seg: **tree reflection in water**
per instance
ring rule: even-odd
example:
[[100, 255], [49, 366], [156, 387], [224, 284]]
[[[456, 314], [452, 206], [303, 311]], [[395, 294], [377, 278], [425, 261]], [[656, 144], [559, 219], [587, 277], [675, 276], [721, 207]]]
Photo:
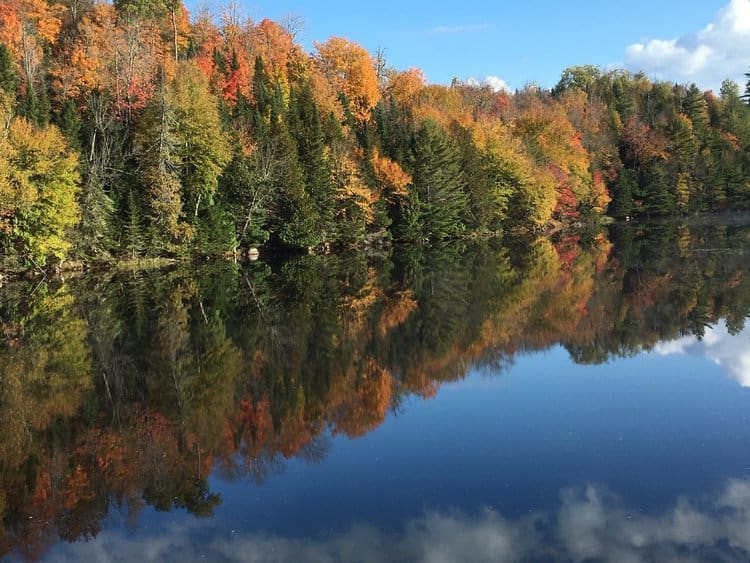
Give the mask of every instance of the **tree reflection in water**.
[[[495, 240], [452, 244], [437, 248], [396, 248], [388, 255], [301, 256], [276, 265], [215, 263], [155, 272], [91, 275], [63, 283], [11, 284], [0, 291], [0, 514], [3, 520], [0, 555], [16, 550], [29, 559], [39, 558], [55, 541], [92, 538], [101, 532], [101, 522], [113, 508], [124, 509], [135, 520], [147, 504], [161, 511], [183, 508], [199, 516], [210, 516], [222, 499], [207, 486], [209, 473], [261, 483], [269, 476], [283, 471], [286, 459], [324, 460], [332, 436], [361, 437], [374, 429], [411, 394], [429, 399], [443, 383], [459, 380], [475, 368], [499, 372], [519, 354], [563, 345], [577, 363], [595, 364], [653, 349], [661, 353], [675, 353], [663, 341], [696, 342], [723, 319], [726, 334], [739, 334], [750, 311], [750, 266], [746, 254], [750, 232], [743, 226], [627, 225], [612, 226], [607, 233], [528, 240], [505, 245]], [[603, 493], [594, 487], [564, 500], [555, 524], [561, 531], [570, 505], [595, 509]], [[490, 512], [471, 521], [471, 525], [507, 528], [520, 541], [533, 522], [509, 522]], [[594, 533], [589, 544], [564, 549], [596, 558], [605, 541]], [[433, 514], [409, 525], [427, 535], [445, 517]], [[631, 540], [642, 545], [670, 540], [650, 537], [633, 522]], [[670, 518], [701, 518], [678, 507]], [[410, 555], [411, 540], [403, 538], [401, 548]]]

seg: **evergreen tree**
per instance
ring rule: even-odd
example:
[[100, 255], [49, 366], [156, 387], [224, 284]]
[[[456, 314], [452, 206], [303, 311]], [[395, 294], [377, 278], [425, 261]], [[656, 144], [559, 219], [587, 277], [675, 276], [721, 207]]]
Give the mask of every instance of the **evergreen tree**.
[[126, 203], [126, 216], [123, 228], [123, 237], [122, 242], [123, 248], [131, 259], [135, 259], [143, 253], [145, 246], [145, 242], [143, 234], [142, 214], [140, 208], [134, 189], [129, 189]]
[[4, 43], [0, 43], [0, 89], [13, 97], [15, 97], [19, 83], [19, 79], [15, 70], [8, 46]]
[[315, 205], [305, 189], [304, 172], [299, 162], [297, 146], [277, 110], [272, 109], [271, 135], [274, 141], [278, 163], [278, 173], [275, 178], [274, 190], [277, 195], [275, 222], [275, 229], [279, 240], [283, 245], [294, 248], [308, 248], [317, 246], [321, 241], [320, 235], [315, 228], [319, 223]]
[[491, 175], [485, 165], [485, 160], [473, 141], [470, 130], [461, 126], [454, 126], [453, 131], [459, 151], [460, 167], [463, 172], [469, 198], [470, 212], [470, 218], [467, 227], [475, 231], [485, 231], [499, 228], [498, 218], [501, 213], [495, 197]]
[[333, 200], [333, 189], [320, 117], [309, 84], [305, 82], [292, 88], [289, 105], [288, 116], [289, 127], [295, 139], [298, 151], [299, 163], [303, 171], [306, 191], [315, 208], [316, 224], [315, 228], [319, 234], [322, 242], [328, 241], [333, 237], [335, 204]]
[[633, 194], [637, 190], [638, 182], [637, 174], [631, 170], [623, 168], [620, 172], [611, 190], [611, 194], [612, 200], [609, 205], [608, 212], [612, 217], [623, 218], [628, 217], [632, 215], [634, 210]]
[[456, 237], [466, 230], [466, 222], [469, 210], [469, 202], [464, 190], [465, 181], [458, 163], [456, 152], [440, 126], [432, 120], [425, 120], [413, 140], [414, 168], [412, 189], [416, 190], [420, 204], [420, 211], [424, 237], [434, 240]]
[[639, 196], [642, 198], [643, 204], [646, 212], [652, 215], [670, 215], [675, 213], [677, 208], [675, 195], [670, 190], [663, 167], [658, 163], [652, 163], [647, 167], [642, 176]]
[[170, 248], [191, 234], [182, 220], [183, 211], [182, 188], [180, 180], [182, 162], [179, 152], [179, 139], [177, 133], [177, 115], [164, 86], [157, 97], [149, 104], [138, 122], [135, 137], [135, 155], [140, 164], [138, 168], [138, 182], [144, 195], [144, 207], [147, 211], [146, 217], [151, 227], [151, 239], [157, 248]]
[[233, 157], [225, 169], [220, 179], [219, 192], [219, 205], [230, 213], [234, 221], [237, 245], [251, 247], [261, 245], [267, 242], [269, 238], [267, 227], [268, 217], [271, 203], [272, 179], [259, 169], [264, 165], [259, 160], [261, 155], [255, 154], [249, 161], [238, 147]]
[[61, 132], [64, 135], [70, 146], [81, 153], [81, 138], [82, 122], [80, 114], [77, 109], [74, 100], [70, 99], [66, 99], [63, 103], [61, 109], [57, 112], [55, 121]]

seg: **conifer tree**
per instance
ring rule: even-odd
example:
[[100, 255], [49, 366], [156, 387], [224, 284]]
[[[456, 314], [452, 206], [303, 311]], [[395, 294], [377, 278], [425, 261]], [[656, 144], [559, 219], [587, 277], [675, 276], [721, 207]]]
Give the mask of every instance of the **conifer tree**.
[[289, 127], [295, 139], [298, 150], [299, 163], [304, 173], [306, 191], [315, 207], [316, 228], [323, 243], [332, 238], [334, 229], [334, 203], [330, 172], [320, 118], [308, 83], [303, 83], [292, 88], [289, 105], [288, 116]]
[[14, 98], [16, 94], [19, 83], [19, 79], [13, 65], [10, 52], [7, 45], [3, 43], [0, 43], [0, 89]]
[[425, 120], [413, 140], [414, 168], [412, 189], [416, 190], [420, 203], [421, 218], [424, 236], [432, 240], [438, 240], [456, 237], [465, 231], [469, 208], [468, 199], [464, 190], [465, 183], [463, 175], [458, 163], [456, 152], [446, 135], [438, 124], [431, 120]]

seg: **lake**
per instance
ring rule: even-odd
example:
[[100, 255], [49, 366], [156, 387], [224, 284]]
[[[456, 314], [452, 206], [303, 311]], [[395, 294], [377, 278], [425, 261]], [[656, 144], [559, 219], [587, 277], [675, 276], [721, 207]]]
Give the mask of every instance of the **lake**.
[[294, 257], [279, 263], [203, 263], [157, 271], [88, 274], [63, 281], [8, 283], [0, 291], [0, 554], [11, 560], [88, 561], [699, 561], [750, 560], [750, 239], [750, 222], [741, 219], [685, 223], [618, 224], [599, 232], [506, 242], [492, 240], [456, 243], [434, 248], [396, 248], [379, 253]]

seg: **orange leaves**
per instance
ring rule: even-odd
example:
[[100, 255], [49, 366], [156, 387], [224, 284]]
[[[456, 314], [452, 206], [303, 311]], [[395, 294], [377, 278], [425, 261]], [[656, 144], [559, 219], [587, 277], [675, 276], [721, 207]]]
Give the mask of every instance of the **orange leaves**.
[[386, 87], [386, 93], [392, 96], [398, 104], [408, 104], [412, 103], [427, 84], [424, 74], [420, 69], [414, 68], [410, 68], [409, 70], [401, 72], [396, 72], [389, 76], [388, 83]]
[[383, 193], [390, 198], [405, 197], [408, 193], [408, 187], [412, 182], [412, 177], [403, 170], [399, 164], [386, 157], [382, 156], [376, 148], [373, 155], [372, 162], [377, 183]]
[[460, 92], [456, 89], [438, 85], [429, 85], [421, 90], [414, 107], [414, 116], [418, 122], [429, 120], [439, 123], [444, 129], [448, 129], [454, 122], [466, 127], [471, 127], [474, 121], [469, 108], [465, 105]]
[[7, 44], [18, 65], [26, 84], [33, 84], [37, 77], [37, 72], [42, 62], [44, 55], [44, 44], [50, 44], [56, 41], [62, 25], [61, 15], [63, 10], [62, 6], [55, 4], [50, 4], [44, 0], [0, 0], [0, 43]]
[[644, 123], [638, 120], [635, 116], [631, 116], [624, 124], [622, 134], [623, 143], [626, 145], [626, 149], [630, 158], [642, 164], [646, 164], [652, 161], [666, 156], [666, 141], [663, 136]]
[[343, 93], [349, 101], [350, 109], [355, 118], [361, 120], [368, 120], [371, 110], [380, 99], [379, 83], [372, 58], [364, 48], [343, 38], [334, 37], [323, 43], [315, 43], [318, 54], [315, 61], [323, 74], [338, 92]]
[[26, 20], [33, 22], [36, 28], [36, 32], [41, 39], [50, 43], [55, 43], [61, 28], [63, 7], [59, 5], [50, 3], [45, 0], [21, 0], [20, 8]]
[[612, 199], [607, 188], [603, 178], [603, 174], [599, 171], [595, 171], [593, 175], [593, 181], [591, 193], [592, 193], [592, 207], [595, 212], [603, 214]]
[[54, 87], [62, 96], [85, 96], [91, 93], [106, 94], [112, 101], [113, 109], [121, 115], [144, 107], [154, 94], [157, 69], [163, 65], [169, 51], [162, 42], [157, 24], [152, 21], [119, 21], [114, 6], [107, 4], [98, 4], [84, 17], [79, 26], [79, 36], [69, 52], [66, 62], [55, 69]]
[[7, 1], [0, 3], [0, 42], [5, 43], [10, 46], [12, 52], [17, 55], [17, 48], [21, 38], [22, 32], [22, 25], [18, 10]]
[[300, 66], [303, 62], [305, 57], [300, 47], [295, 44], [292, 35], [279, 25], [268, 19], [264, 19], [258, 25], [253, 28], [250, 39], [253, 52], [262, 58], [267, 74], [275, 81], [285, 86], [288, 85], [290, 66]]
[[5, 0], [0, 3], [0, 41], [15, 46], [22, 40], [24, 34], [33, 34], [43, 41], [50, 43], [55, 43], [61, 28], [63, 7], [56, 4], [51, 4], [43, 0]]

